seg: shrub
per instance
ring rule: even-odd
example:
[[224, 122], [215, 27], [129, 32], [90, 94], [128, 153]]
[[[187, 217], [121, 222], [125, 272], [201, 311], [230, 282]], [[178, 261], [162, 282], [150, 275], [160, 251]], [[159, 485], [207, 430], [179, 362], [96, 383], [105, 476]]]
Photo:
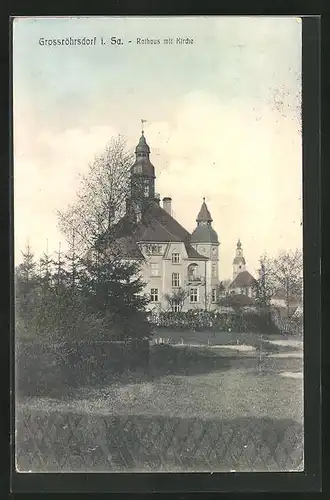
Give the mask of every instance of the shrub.
[[216, 311], [190, 310], [186, 312], [161, 312], [157, 315], [154, 314], [149, 317], [154, 326], [197, 331], [201, 330], [224, 331], [248, 332], [269, 333], [275, 333], [279, 331], [274, 322], [270, 320], [268, 315], [255, 313], [250, 311], [226, 313], [220, 313]]

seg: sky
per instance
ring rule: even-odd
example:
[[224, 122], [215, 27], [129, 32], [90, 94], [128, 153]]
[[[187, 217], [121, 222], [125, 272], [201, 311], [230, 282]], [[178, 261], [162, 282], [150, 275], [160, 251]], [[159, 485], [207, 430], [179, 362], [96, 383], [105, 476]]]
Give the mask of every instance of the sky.
[[[220, 243], [219, 275], [221, 279], [230, 278], [237, 239], [241, 239], [248, 270], [254, 275], [261, 254], [265, 252], [274, 257], [281, 249], [302, 248], [302, 144], [300, 128], [301, 62], [301, 19], [292, 17], [258, 17], [97, 18], [15, 18], [13, 26], [14, 225], [16, 265], [21, 261], [21, 252], [29, 243], [37, 258], [48, 246], [49, 252], [65, 247], [65, 239], [57, 227], [57, 210], [63, 210], [74, 201], [79, 184], [79, 175], [86, 173], [90, 162], [103, 151], [110, 138], [120, 133], [126, 138], [129, 148], [134, 149], [141, 134], [141, 117], [147, 121], [144, 127], [156, 173], [156, 190], [162, 197], [171, 195], [174, 216], [189, 232], [195, 228], [197, 214], [205, 196]], [[70, 38], [96, 38], [96, 45], [41, 45], [39, 41]], [[137, 44], [137, 38], [160, 39], [160, 44]], [[176, 37], [193, 39], [191, 44], [176, 44]], [[122, 45], [110, 45], [110, 37], [121, 38]], [[163, 44], [164, 38], [173, 38], [174, 44]]]

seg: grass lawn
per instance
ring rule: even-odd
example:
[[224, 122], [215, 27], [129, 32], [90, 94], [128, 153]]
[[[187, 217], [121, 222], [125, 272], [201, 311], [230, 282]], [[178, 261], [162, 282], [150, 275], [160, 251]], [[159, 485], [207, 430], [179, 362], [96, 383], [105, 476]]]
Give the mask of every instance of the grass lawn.
[[[47, 471], [211, 471], [257, 471], [302, 470], [303, 385], [302, 374], [302, 358], [293, 356], [301, 350], [291, 351], [288, 346], [273, 346], [260, 362], [258, 356], [245, 353], [228, 352], [232, 349], [186, 348], [164, 346], [163, 351], [156, 347], [152, 356], [150, 373], [125, 374], [107, 384], [76, 388], [67, 398], [42, 397], [22, 398], [18, 403], [17, 441], [18, 445], [17, 461], [20, 470]], [[173, 352], [177, 356], [175, 365], [160, 364], [161, 360], [173, 360]], [[161, 351], [167, 355], [158, 356]], [[284, 357], [274, 357], [281, 353]]]

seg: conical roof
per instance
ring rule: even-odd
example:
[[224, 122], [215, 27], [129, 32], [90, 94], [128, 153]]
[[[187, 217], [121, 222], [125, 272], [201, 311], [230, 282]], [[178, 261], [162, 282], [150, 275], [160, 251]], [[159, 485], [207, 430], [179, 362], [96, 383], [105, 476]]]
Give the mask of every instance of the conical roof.
[[150, 151], [149, 145], [147, 144], [143, 131], [139, 141], [139, 142], [135, 149], [136, 159], [134, 163], [131, 168], [131, 174], [138, 174], [147, 177], [155, 178], [155, 171], [154, 167], [150, 161], [149, 157]]
[[219, 244], [217, 232], [212, 228], [211, 221], [212, 223], [212, 218], [210, 213], [205, 202], [205, 198], [203, 198], [203, 202], [200, 210], [196, 219], [197, 225], [191, 236], [191, 243], [210, 243]]
[[203, 198], [203, 202], [200, 210], [197, 217], [196, 222], [212, 222], [212, 220], [213, 220], [205, 202], [205, 198]]
[[143, 153], [147, 155], [149, 155], [150, 154], [150, 150], [149, 146], [146, 141], [144, 134], [144, 132], [143, 131], [138, 144], [136, 147], [135, 152], [136, 153]]

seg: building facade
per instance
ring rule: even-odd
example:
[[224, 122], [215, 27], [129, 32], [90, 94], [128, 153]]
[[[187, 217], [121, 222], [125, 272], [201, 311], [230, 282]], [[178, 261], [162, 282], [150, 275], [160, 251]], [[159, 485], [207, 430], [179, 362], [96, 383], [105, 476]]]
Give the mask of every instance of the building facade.
[[160, 196], [155, 193], [155, 169], [150, 160], [150, 149], [143, 132], [135, 151], [136, 158], [130, 172], [130, 191], [126, 201], [126, 214], [115, 227], [116, 242], [120, 245], [121, 256], [125, 259], [139, 260], [143, 280], [146, 284], [145, 291], [151, 298], [149, 308], [155, 310], [168, 310], [211, 309], [216, 307], [219, 278], [219, 243], [217, 234], [212, 226], [212, 218], [204, 198], [196, 220], [196, 229], [190, 234], [172, 215], [172, 201], [170, 197], [164, 197], [161, 205]]

